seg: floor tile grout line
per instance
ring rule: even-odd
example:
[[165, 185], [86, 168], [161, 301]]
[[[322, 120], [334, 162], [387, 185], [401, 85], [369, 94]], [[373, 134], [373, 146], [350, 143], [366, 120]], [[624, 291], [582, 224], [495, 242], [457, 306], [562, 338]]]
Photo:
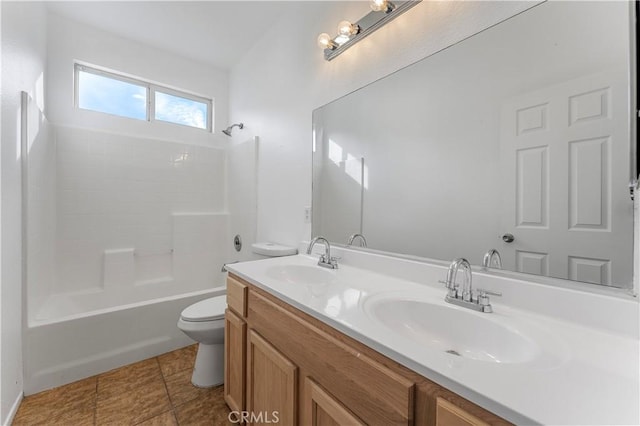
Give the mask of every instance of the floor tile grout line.
[[159, 357], [155, 357], [159, 367], [161, 371], [161, 375], [162, 377], [163, 383], [167, 397], [170, 406], [172, 411], [174, 410], [174, 405], [168, 388], [164, 374], [160, 365]]
[[162, 413], [157, 413], [147, 418], [142, 419], [133, 425], [137, 425], [146, 421], [162, 415], [168, 412], [173, 412], [173, 407], [164, 376], [162, 370], [159, 360], [159, 356], [153, 357], [156, 362], [158, 369], [159, 369], [166, 395], [167, 399], [169, 402], [169, 409], [161, 412]]
[[[170, 374], [165, 375], [165, 373], [162, 368], [162, 363], [160, 362], [160, 358], [165, 355], [176, 352], [180, 351], [184, 351], [196, 345], [194, 343], [193, 345], [189, 345], [164, 354], [159, 355], [156, 357], [160, 366], [160, 368], [163, 378], [165, 378], [184, 371], [189, 369], [193, 369], [194, 367], [193, 365], [176, 371], [174, 371]], [[193, 359], [194, 364], [196, 355], [194, 354]], [[194, 350], [197, 355], [197, 346]]]
[[166, 376], [165, 376], [163, 372], [163, 379], [167, 380], [166, 379], [171, 377], [177, 374], [182, 373], [187, 370], [193, 370], [193, 367], [189, 367], [173, 372]]
[[171, 400], [170, 394], [168, 389], [165, 376], [160, 363], [158, 355], [157, 357], [156, 355], [155, 359], [159, 369], [160, 369], [162, 379], [166, 394], [167, 394], [167, 399], [168, 397], [170, 405], [173, 409], [173, 404]]
[[[162, 380], [162, 383], [164, 387], [166, 397], [170, 407], [166, 410], [159, 413], [156, 413], [150, 416], [139, 420], [132, 424], [136, 425], [145, 422], [154, 418], [162, 415], [168, 412], [173, 412], [173, 408], [165, 380], [163, 375], [158, 356], [156, 356], [137, 362], [143, 362], [147, 361], [154, 360], [157, 368], [160, 373], [159, 375]], [[138, 380], [135, 389], [140, 389], [150, 385], [152, 381], [156, 381], [150, 376], [142, 380], [142, 383]], [[119, 395], [115, 395], [108, 398], [108, 399], [119, 398]], [[124, 368], [128, 367], [133, 364], [129, 364], [119, 368]]]
[[93, 426], [97, 426], [97, 414], [98, 394], [98, 386], [99, 375], [96, 376], [95, 391], [94, 401], [93, 414]]
[[170, 412], [171, 412], [176, 424], [180, 426], [179, 423], [178, 418], [175, 411], [175, 407], [167, 386], [166, 379], [161, 367], [159, 357], [156, 357], [156, 360], [160, 369], [161, 373], [161, 374], [169, 402], [170, 406]]

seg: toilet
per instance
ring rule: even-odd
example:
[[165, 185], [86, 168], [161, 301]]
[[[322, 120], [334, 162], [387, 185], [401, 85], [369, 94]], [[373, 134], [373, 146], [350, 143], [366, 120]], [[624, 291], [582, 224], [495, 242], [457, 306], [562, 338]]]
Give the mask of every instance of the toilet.
[[[189, 306], [183, 310], [178, 321], [178, 328], [191, 338], [199, 343], [194, 369], [191, 381], [194, 386], [204, 388], [220, 385], [224, 382], [224, 313], [227, 306], [226, 301], [226, 295], [221, 295], [203, 300]], [[252, 251], [260, 258], [278, 257], [297, 254], [296, 248], [273, 243], [252, 243]]]
[[258, 259], [294, 255], [298, 253], [298, 250], [294, 247], [279, 244], [270, 242], [257, 242], [252, 244], [252, 251]]
[[204, 388], [211, 387], [222, 384], [224, 380], [224, 314], [226, 307], [226, 295], [221, 295], [203, 300], [189, 306], [183, 310], [178, 321], [178, 328], [191, 338], [199, 343], [194, 369], [191, 381], [194, 386]]

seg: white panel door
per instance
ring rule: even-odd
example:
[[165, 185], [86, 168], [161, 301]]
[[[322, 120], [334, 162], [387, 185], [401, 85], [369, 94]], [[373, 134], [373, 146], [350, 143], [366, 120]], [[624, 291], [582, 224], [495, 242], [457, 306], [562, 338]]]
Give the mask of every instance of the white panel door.
[[633, 204], [629, 196], [629, 95], [626, 89], [627, 76], [624, 71], [612, 71], [584, 77], [516, 97], [504, 103], [501, 113], [501, 159], [504, 186], [503, 201], [502, 234], [511, 233], [515, 240], [510, 243], [501, 241], [496, 245], [502, 255], [505, 269], [607, 285], [630, 283], [632, 278]]

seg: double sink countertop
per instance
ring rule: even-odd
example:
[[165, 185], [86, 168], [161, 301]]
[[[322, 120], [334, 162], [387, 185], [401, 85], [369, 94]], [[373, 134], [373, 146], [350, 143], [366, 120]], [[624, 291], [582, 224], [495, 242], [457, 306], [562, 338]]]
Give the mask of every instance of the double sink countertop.
[[[483, 288], [502, 291], [506, 298], [492, 298], [494, 313], [481, 313], [444, 302], [446, 290], [437, 280], [444, 277], [446, 270], [441, 266], [373, 254], [350, 254], [344, 250], [344, 262], [335, 270], [317, 267], [317, 256], [298, 255], [227, 265], [228, 270], [234, 274], [412, 370], [515, 424], [640, 424], [639, 340], [636, 327], [632, 325], [616, 330], [615, 321], [632, 321], [638, 314], [638, 301], [593, 294], [571, 294], [575, 290], [555, 289], [519, 281], [483, 275], [480, 279]], [[604, 326], [579, 317], [592, 305], [600, 307], [596, 317], [620, 316]], [[573, 316], [549, 314], [564, 303], [580, 303]], [[508, 296], [509, 292], [520, 292], [535, 300], [529, 306], [520, 299]], [[388, 268], [368, 268], [371, 263], [393, 265]], [[550, 294], [555, 298], [551, 307], [544, 301]], [[545, 309], [535, 310], [535, 303], [542, 303]], [[394, 274], [398, 270], [414, 271], [410, 273]]]

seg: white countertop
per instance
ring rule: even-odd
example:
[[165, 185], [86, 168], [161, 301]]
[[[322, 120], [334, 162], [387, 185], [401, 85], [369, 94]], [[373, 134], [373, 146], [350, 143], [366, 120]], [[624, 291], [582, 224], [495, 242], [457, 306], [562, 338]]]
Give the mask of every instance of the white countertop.
[[[397, 267], [424, 271], [420, 280], [401, 278], [348, 264], [346, 258], [337, 271], [316, 267], [317, 256], [297, 255], [228, 265], [229, 271], [416, 372], [515, 424], [570, 424], [575, 425], [640, 424], [640, 388], [639, 373], [640, 345], [634, 326], [628, 327], [625, 332], [617, 333], [609, 327], [596, 327], [554, 316], [537, 314], [533, 309], [524, 309], [516, 303], [508, 305], [509, 297], [491, 300], [495, 313], [485, 314], [444, 303], [445, 288], [433, 278], [442, 272], [442, 267], [401, 260]], [[463, 311], [462, 315], [475, 315], [506, 326], [515, 332], [533, 338], [543, 351], [534, 359], [522, 362], [506, 363], [489, 362], [452, 355], [428, 346], [418, 344], [416, 340], [372, 319], [370, 315], [371, 306], [387, 297], [404, 300], [422, 301]], [[602, 310], [612, 309], [610, 316], [620, 311], [625, 322], [637, 312], [637, 302], [613, 300], [603, 297]], [[319, 268], [322, 279], [303, 281], [283, 269], [284, 265]], [[566, 298], [566, 291], [558, 296], [560, 301], [575, 300]]]

